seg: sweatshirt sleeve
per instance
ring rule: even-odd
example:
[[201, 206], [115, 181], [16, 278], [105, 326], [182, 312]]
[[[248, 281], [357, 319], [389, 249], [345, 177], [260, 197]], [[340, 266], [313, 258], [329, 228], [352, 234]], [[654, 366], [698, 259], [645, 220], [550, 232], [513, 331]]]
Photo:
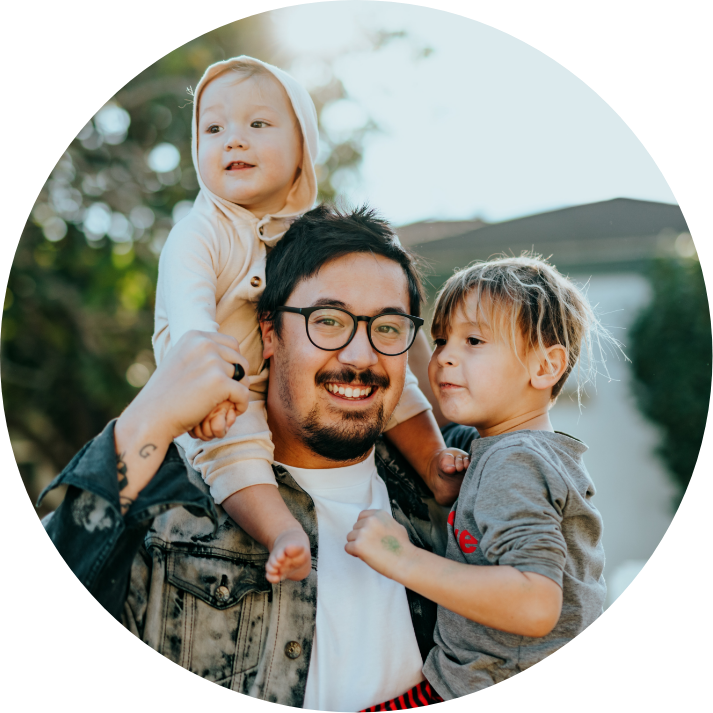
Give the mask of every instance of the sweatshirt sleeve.
[[399, 424], [427, 410], [432, 410], [432, 406], [420, 389], [418, 380], [407, 365], [407, 368], [403, 392], [401, 398], [394, 411], [385, 429], [387, 431]]
[[476, 497], [473, 502], [473, 511], [476, 523], [482, 535], [480, 545], [486, 558], [494, 564], [512, 566], [521, 571], [533, 572], [546, 576], [562, 586], [567, 547], [561, 530], [562, 514], [566, 501], [567, 491], [556, 469], [542, 454], [523, 446], [509, 446], [495, 449], [484, 464]]
[[220, 253], [213, 229], [199, 230], [199, 219], [189, 216], [173, 228], [161, 252], [157, 286], [156, 324], [153, 339], [157, 363], [165, 356], [170, 344], [175, 344], [187, 331], [194, 330], [217, 332], [219, 328], [216, 318], [216, 295]]
[[185, 434], [176, 440], [184, 449], [189, 460], [194, 468], [200, 472], [203, 479], [210, 488], [211, 495], [218, 504], [234, 493], [246, 487], [259, 484], [268, 484], [277, 485], [271, 465], [273, 461], [274, 449], [267, 421], [264, 396], [251, 390], [248, 409], [238, 417], [224, 438], [205, 442]]

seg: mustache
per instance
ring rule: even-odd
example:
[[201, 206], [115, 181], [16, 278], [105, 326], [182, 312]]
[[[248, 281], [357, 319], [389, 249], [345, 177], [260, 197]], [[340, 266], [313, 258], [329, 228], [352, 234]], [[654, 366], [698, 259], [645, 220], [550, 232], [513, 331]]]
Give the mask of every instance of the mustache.
[[385, 375], [376, 373], [369, 369], [359, 372], [348, 368], [340, 370], [326, 371], [318, 373], [315, 377], [315, 381], [316, 385], [321, 386], [331, 382], [345, 383], [350, 384], [354, 382], [364, 386], [374, 386], [386, 389], [390, 386], [390, 379]]

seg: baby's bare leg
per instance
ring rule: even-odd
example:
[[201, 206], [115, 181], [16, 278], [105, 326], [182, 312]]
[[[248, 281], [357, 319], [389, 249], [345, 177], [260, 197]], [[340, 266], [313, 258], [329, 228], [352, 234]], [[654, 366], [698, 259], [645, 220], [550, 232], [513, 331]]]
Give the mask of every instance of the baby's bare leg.
[[238, 491], [221, 503], [224, 509], [249, 535], [269, 549], [270, 556], [266, 565], [266, 578], [273, 584], [285, 579], [300, 580], [306, 578], [311, 570], [311, 556], [309, 539], [299, 523], [290, 512], [279, 493], [278, 488], [273, 485], [263, 484], [248, 487]]

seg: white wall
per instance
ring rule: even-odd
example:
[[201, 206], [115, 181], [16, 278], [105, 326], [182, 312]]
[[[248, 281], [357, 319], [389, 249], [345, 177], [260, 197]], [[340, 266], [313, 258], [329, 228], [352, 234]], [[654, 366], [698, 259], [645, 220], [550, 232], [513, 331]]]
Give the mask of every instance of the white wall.
[[[605, 573], [610, 591], [608, 603], [614, 600], [628, 584], [659, 543], [672, 519], [672, 499], [675, 489], [666, 471], [654, 452], [659, 437], [656, 427], [644, 419], [636, 406], [630, 386], [632, 376], [630, 366], [620, 359], [611, 358], [607, 365], [613, 381], [598, 377], [596, 390], [589, 389], [589, 398], [584, 399], [581, 414], [576, 403], [563, 393], [553, 409], [552, 418], [555, 429], [568, 433], [585, 442], [590, 449], [585, 456], [585, 462], [597, 490], [595, 502], [604, 520], [604, 542], [607, 560]], [[627, 328], [650, 298], [652, 289], [644, 277], [632, 273], [595, 276], [591, 280], [588, 294], [592, 304], [597, 305], [601, 320], [623, 344], [626, 352]], [[587, 277], [573, 276], [583, 283]]]

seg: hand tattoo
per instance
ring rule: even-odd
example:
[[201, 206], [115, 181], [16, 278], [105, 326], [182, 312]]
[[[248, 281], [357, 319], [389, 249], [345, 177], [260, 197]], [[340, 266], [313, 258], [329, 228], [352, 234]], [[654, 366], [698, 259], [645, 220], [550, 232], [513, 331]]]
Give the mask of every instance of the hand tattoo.
[[127, 487], [128, 483], [127, 472], [128, 468], [124, 460], [125, 452], [124, 453], [116, 455], [117, 463], [117, 474], [119, 490], [120, 492]]
[[145, 458], [143, 459], [147, 458], [158, 448], [153, 444], [150, 443], [145, 445], [140, 449], [139, 453], [140, 457]]
[[125, 515], [133, 504], [134, 500], [125, 496], [120, 496], [120, 510], [122, 515]]

